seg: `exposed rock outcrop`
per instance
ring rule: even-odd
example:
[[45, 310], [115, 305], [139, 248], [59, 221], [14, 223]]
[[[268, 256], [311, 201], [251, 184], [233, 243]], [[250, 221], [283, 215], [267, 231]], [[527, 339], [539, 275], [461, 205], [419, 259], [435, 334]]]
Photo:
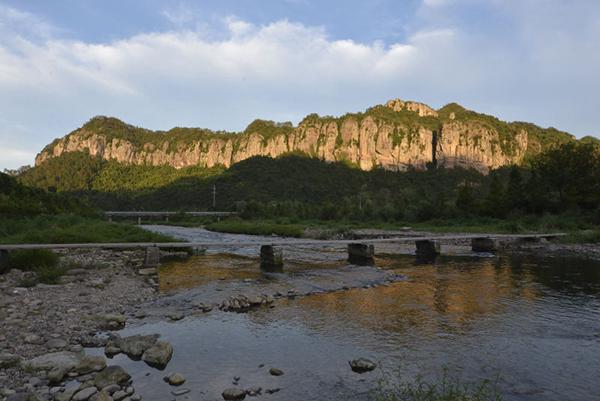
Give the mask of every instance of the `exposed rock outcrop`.
[[260, 120], [253, 122], [242, 134], [216, 133], [208, 130], [176, 128], [167, 132], [154, 132], [128, 125], [114, 118], [96, 117], [79, 129], [47, 146], [36, 158], [36, 165], [67, 152], [83, 151], [100, 158], [135, 165], [167, 165], [177, 168], [193, 166], [211, 167], [219, 165], [228, 167], [237, 162], [257, 155], [274, 157], [291, 152], [299, 152], [328, 161], [348, 162], [367, 170], [379, 167], [392, 170], [404, 170], [410, 167], [422, 169], [431, 164], [447, 167], [471, 167], [483, 172], [505, 165], [521, 163], [526, 154], [539, 152], [545, 145], [539, 138], [553, 136], [558, 141], [571, 140], [572, 136], [553, 129], [544, 130], [531, 124], [501, 122], [493, 117], [469, 111], [453, 103], [437, 111], [424, 104], [396, 99], [361, 113], [349, 114], [339, 117], [321, 117], [315, 114], [307, 116], [297, 127]]

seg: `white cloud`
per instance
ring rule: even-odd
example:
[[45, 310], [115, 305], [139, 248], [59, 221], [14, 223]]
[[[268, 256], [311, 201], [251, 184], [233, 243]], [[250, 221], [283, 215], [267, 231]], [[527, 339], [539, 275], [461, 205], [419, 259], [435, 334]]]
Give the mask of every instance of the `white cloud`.
[[[134, 124], [154, 129], [165, 129], [175, 126], [201, 126], [217, 129], [240, 130], [254, 118], [297, 121], [308, 113], [333, 114], [360, 110], [393, 97], [409, 98], [430, 103], [436, 107], [452, 101], [509, 119], [531, 120], [584, 134], [597, 127], [598, 118], [592, 111], [600, 108], [600, 102], [595, 96], [600, 90], [596, 71], [600, 70], [600, 26], [596, 20], [569, 30], [561, 25], [564, 18], [575, 21], [577, 15], [558, 6], [544, 8], [543, 18], [533, 20], [525, 18], [532, 11], [515, 1], [495, 3], [513, 21], [515, 42], [506, 43], [503, 35], [467, 32], [457, 24], [440, 25], [426, 20], [403, 42], [389, 45], [332, 39], [323, 27], [313, 27], [283, 20], [260, 26], [234, 17], [222, 19], [226, 32], [217, 37], [202, 30], [182, 27], [194, 21], [193, 11], [185, 10], [165, 15], [181, 27], [172, 31], [146, 33], [107, 43], [92, 43], [62, 39], [52, 34], [53, 28], [48, 25], [41, 34], [25, 34], [25, 22], [36, 18], [11, 9], [0, 8], [0, 123], [0, 163], [0, 167], [15, 167], [25, 155], [32, 155], [53, 138], [63, 135], [97, 114], [113, 115]], [[10, 126], [22, 125], [29, 140], [22, 147], [24, 153], [15, 153]], [[440, 6], [448, 1], [426, 0], [428, 6]]]

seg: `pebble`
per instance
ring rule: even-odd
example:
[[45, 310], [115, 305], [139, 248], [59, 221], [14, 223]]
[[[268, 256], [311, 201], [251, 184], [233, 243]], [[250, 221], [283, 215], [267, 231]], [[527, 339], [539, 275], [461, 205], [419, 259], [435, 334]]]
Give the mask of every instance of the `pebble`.
[[243, 390], [236, 388], [231, 388], [223, 391], [222, 396], [225, 400], [229, 401], [233, 401], [242, 400], [246, 397], [246, 392]]

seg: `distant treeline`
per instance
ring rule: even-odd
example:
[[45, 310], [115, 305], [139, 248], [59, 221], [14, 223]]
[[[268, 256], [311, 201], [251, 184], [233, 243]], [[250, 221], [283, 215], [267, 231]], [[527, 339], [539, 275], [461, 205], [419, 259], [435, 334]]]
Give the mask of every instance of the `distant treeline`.
[[19, 178], [23, 184], [58, 193], [88, 199], [90, 203], [102, 209], [129, 210], [207, 210], [213, 207], [213, 188], [216, 188], [216, 210], [237, 210], [246, 218], [288, 217], [292, 219], [417, 221], [468, 216], [481, 216], [503, 218], [525, 214], [558, 214], [568, 211], [600, 220], [600, 157], [596, 144], [572, 142], [555, 147], [531, 159], [526, 166], [500, 168], [485, 176], [474, 170], [454, 169], [432, 169], [425, 171], [394, 172], [380, 169], [365, 171], [340, 163], [331, 163], [294, 154], [276, 158], [256, 157], [237, 163], [228, 169], [192, 167], [178, 170], [171, 167], [130, 166], [91, 157], [83, 153], [67, 153], [22, 173]]

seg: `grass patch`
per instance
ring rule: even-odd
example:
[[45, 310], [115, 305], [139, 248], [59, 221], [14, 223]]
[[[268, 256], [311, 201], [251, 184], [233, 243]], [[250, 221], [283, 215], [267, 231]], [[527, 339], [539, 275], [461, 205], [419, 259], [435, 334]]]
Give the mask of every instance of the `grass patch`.
[[578, 243], [582, 244], [585, 243], [592, 244], [596, 244], [600, 243], [600, 229], [594, 229], [590, 230], [583, 230], [569, 233], [565, 236], [560, 238], [560, 242], [565, 243]]
[[381, 388], [376, 391], [371, 398], [374, 401], [501, 401], [502, 397], [497, 388], [496, 383], [488, 380], [484, 380], [475, 384], [463, 383], [457, 378], [451, 378], [445, 369], [442, 378], [437, 382], [426, 382], [419, 376], [414, 383], [406, 382], [391, 386], [382, 383]]
[[38, 283], [51, 284], [57, 284], [62, 276], [69, 270], [69, 266], [59, 265], [59, 256], [49, 250], [39, 249], [31, 250], [19, 250], [11, 252], [8, 259], [8, 267], [33, 272], [36, 274], [24, 276], [19, 285], [25, 287], [30, 287], [34, 286]]
[[31, 270], [35, 268], [52, 267], [56, 266], [58, 264], [59, 258], [55, 253], [49, 250], [41, 249], [33, 249], [31, 250], [18, 250], [10, 252], [8, 260], [8, 267], [24, 270]]
[[517, 216], [509, 219], [479, 218], [434, 219], [422, 222], [386, 222], [378, 220], [370, 221], [334, 220], [302, 220], [281, 218], [269, 220], [255, 219], [257, 220], [228, 219], [220, 222], [208, 224], [205, 228], [214, 231], [240, 234], [261, 235], [269, 235], [273, 234], [291, 237], [301, 237], [308, 230], [310, 236], [322, 239], [330, 238], [336, 234], [343, 234], [351, 230], [364, 229], [399, 230], [408, 226], [415, 231], [438, 233], [465, 233], [514, 234], [555, 233], [563, 232], [569, 234], [560, 240], [565, 243], [600, 243], [600, 229], [586, 221], [567, 214], [561, 215], [531, 216], [533, 215]]
[[148, 231], [136, 226], [119, 223], [111, 223], [99, 219], [70, 215], [45, 216], [45, 215], [26, 218], [0, 220], [0, 243], [5, 244], [32, 243], [90, 243], [97, 242], [104, 243], [127, 242], [176, 242], [178, 241], [168, 236]]
[[46, 284], [58, 284], [60, 279], [69, 269], [64, 266], [54, 266], [52, 267], [39, 267], [34, 269], [38, 282]]
[[239, 234], [262, 235], [272, 235], [272, 234], [289, 237], [301, 237], [304, 231], [305, 226], [300, 224], [284, 224], [273, 222], [258, 220], [249, 220], [230, 219], [206, 225], [206, 229], [214, 231]]

